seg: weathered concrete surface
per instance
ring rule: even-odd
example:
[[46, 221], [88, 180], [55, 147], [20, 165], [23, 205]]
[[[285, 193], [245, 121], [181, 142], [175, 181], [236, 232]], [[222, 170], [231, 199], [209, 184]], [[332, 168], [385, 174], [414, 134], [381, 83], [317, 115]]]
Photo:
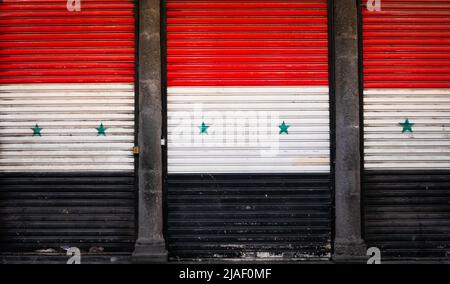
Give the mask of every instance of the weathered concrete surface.
[[133, 262], [142, 263], [167, 261], [167, 253], [163, 233], [163, 178], [161, 140], [162, 118], [161, 54], [160, 41], [160, 0], [141, 0], [139, 12], [140, 19], [139, 28], [139, 131], [138, 136], [140, 151], [138, 166], [138, 237], [132, 258]]
[[356, 0], [339, 0], [334, 2], [335, 85], [336, 152], [335, 179], [335, 234], [333, 259], [337, 261], [341, 260], [350, 261], [360, 259], [365, 261], [365, 246], [361, 237], [361, 203], [360, 128], [360, 109], [359, 104], [358, 53], [357, 7]]

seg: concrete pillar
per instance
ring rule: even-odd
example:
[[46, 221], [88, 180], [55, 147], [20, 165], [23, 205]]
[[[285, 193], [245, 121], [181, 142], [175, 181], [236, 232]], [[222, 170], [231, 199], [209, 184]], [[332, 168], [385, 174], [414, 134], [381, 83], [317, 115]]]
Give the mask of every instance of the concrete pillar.
[[160, 29], [160, 0], [139, 0], [139, 6], [139, 109], [139, 119], [138, 142], [140, 149], [138, 169], [138, 237], [132, 259], [138, 263], [163, 262], [167, 260], [167, 254], [163, 232], [163, 179], [161, 143], [162, 121], [162, 104]]
[[333, 260], [338, 261], [363, 260], [366, 252], [365, 246], [361, 236], [361, 171], [360, 130], [360, 101], [358, 67], [358, 33], [357, 0], [335, 0], [334, 5], [333, 22], [335, 54], [335, 103], [336, 141], [335, 187], [335, 234]]

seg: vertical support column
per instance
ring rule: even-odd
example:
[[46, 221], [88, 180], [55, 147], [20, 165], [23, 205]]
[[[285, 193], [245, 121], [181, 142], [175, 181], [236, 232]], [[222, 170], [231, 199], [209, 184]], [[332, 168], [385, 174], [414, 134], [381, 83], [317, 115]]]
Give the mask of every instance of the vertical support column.
[[162, 262], [167, 260], [167, 253], [163, 233], [163, 175], [161, 142], [162, 118], [161, 54], [160, 41], [160, 0], [139, 0], [139, 7], [139, 110], [139, 129], [138, 138], [140, 150], [138, 173], [138, 237], [133, 255], [133, 262], [143, 263], [154, 262]]
[[335, 52], [335, 86], [336, 154], [335, 177], [335, 234], [333, 259], [337, 261], [362, 260], [365, 255], [366, 249], [361, 236], [361, 161], [360, 138], [360, 106], [358, 50], [358, 25], [357, 0], [335, 0], [334, 5], [333, 21]]

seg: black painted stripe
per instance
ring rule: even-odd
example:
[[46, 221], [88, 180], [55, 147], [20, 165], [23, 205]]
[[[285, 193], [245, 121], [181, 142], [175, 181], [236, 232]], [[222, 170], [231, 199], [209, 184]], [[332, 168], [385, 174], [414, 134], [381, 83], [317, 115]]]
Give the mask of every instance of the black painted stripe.
[[62, 246], [78, 246], [82, 251], [87, 251], [93, 247], [102, 247], [105, 252], [131, 252], [135, 241], [135, 181], [134, 174], [120, 173], [3, 173], [0, 176], [0, 243], [2, 252], [32, 252], [38, 250], [51, 248], [60, 251]]
[[384, 257], [431, 257], [444, 258], [450, 256], [450, 171], [425, 171], [391, 171], [387, 172], [377, 171], [366, 172], [364, 176], [364, 190], [365, 240], [368, 246], [374, 246], [380, 248]]
[[169, 175], [167, 199], [168, 203], [168, 238], [170, 257], [175, 258], [238, 258], [262, 256], [275, 256], [287, 258], [307, 258], [328, 257], [331, 249], [331, 203], [330, 176], [326, 174], [320, 175], [241, 175], [223, 174], [221, 175]]

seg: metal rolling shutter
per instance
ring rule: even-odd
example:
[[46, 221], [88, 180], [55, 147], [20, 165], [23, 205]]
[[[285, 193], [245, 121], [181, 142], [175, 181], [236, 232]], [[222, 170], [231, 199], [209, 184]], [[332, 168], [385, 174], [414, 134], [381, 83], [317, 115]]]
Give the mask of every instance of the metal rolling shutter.
[[[85, 252], [92, 247], [102, 247], [107, 251], [130, 251], [135, 238], [134, 160], [132, 149], [134, 145], [135, 75], [135, 3], [131, 0], [101, 1], [81, 0], [81, 11], [68, 11], [66, 0], [46, 1], [11, 1], [0, 2], [0, 225], [0, 243], [3, 251], [31, 251], [50, 248], [60, 251], [60, 246], [77, 246]], [[37, 124], [41, 129], [40, 136], [32, 130]], [[106, 129], [104, 134], [96, 129], [102, 124]]]
[[[330, 143], [329, 120], [327, 0], [297, 1], [184, 1], [168, 0], [166, 4], [167, 28], [168, 189], [168, 229], [169, 249], [172, 257], [188, 258], [229, 257], [253, 258], [266, 257], [303, 258], [329, 258], [331, 233], [330, 224], [331, 197], [330, 182]], [[280, 132], [282, 121], [289, 125], [288, 133]], [[204, 133], [199, 127], [208, 128]]]
[[369, 245], [379, 246], [386, 256], [399, 257], [446, 257], [450, 246], [450, 234], [446, 227], [449, 221], [449, 199], [448, 181], [450, 177], [450, 138], [450, 0], [417, 1], [397, 0], [382, 0], [381, 11], [368, 11], [363, 4], [364, 89], [365, 199], [366, 240]]

